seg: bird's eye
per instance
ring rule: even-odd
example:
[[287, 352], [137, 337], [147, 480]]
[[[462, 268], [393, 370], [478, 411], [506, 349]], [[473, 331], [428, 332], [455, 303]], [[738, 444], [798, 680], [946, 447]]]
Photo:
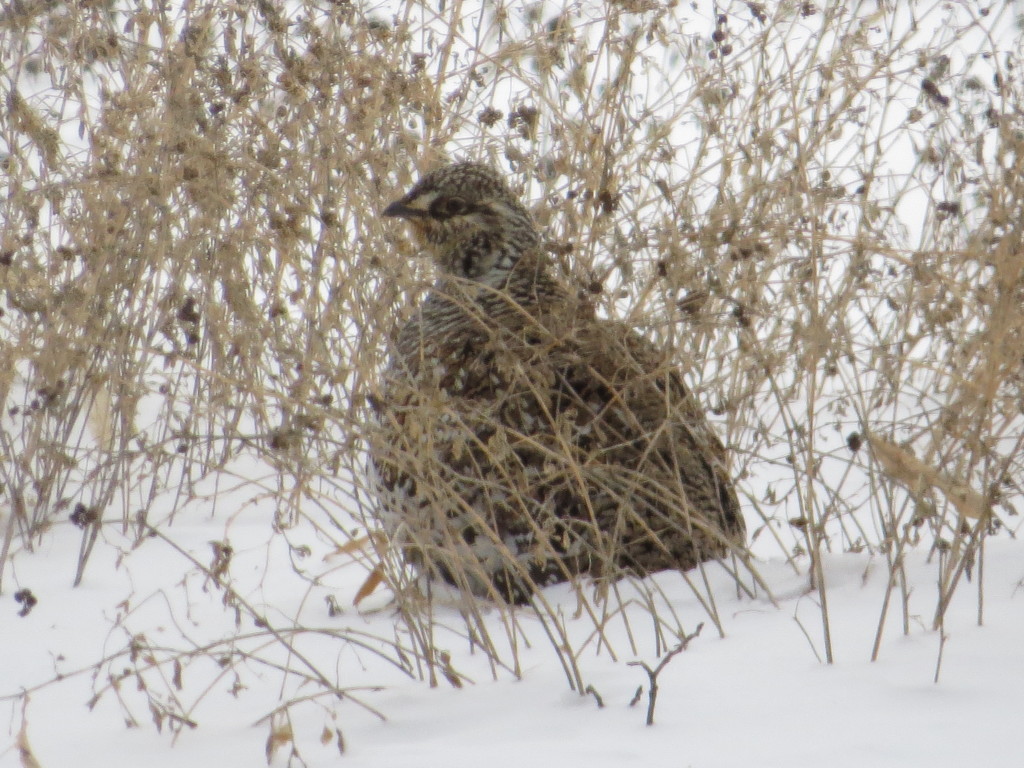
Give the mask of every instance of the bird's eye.
[[439, 197], [431, 204], [430, 209], [431, 214], [438, 218], [448, 218], [462, 214], [466, 212], [468, 208], [466, 201], [458, 197], [453, 196], [449, 197]]

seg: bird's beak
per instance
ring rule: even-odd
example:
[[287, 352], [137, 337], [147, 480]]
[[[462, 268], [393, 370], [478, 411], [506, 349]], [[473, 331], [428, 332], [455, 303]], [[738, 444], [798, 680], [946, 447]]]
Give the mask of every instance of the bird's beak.
[[383, 211], [381, 215], [385, 217], [397, 217], [408, 218], [414, 216], [416, 211], [405, 204], [404, 200], [396, 200], [388, 205]]
[[429, 216], [429, 206], [436, 197], [436, 193], [426, 193], [414, 191], [388, 205], [383, 211], [381, 215], [385, 217], [395, 217], [413, 220]]
[[408, 198], [403, 198], [389, 204], [384, 210], [381, 215], [385, 217], [395, 217], [409, 219], [414, 219], [426, 217], [430, 214], [423, 206], [423, 201], [417, 198], [411, 206], [408, 202]]

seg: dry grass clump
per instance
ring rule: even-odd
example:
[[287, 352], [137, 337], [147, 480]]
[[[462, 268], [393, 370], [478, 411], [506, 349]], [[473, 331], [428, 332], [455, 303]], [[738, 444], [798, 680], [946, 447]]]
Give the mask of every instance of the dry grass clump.
[[[424, 169], [449, 158], [484, 159], [502, 168], [530, 201], [560, 273], [592, 294], [604, 314], [626, 319], [673, 354], [732, 451], [756, 554], [790, 557], [795, 569], [808, 569], [822, 603], [822, 649], [831, 658], [823, 552], [870, 549], [886, 559], [907, 627], [909, 591], [901, 572], [902, 553], [918, 544], [935, 549], [940, 595], [933, 614], [940, 627], [948, 600], [981, 557], [985, 536], [1017, 525], [1015, 503], [1022, 483], [1024, 102], [1019, 33], [1010, 4], [986, 10], [914, 1], [891, 11], [869, 4], [633, 2], [531, 5], [397, 2], [373, 11], [354, 3], [87, 3], [15, 3], [1, 11], [0, 224], [0, 485], [5, 513], [0, 578], [13, 547], [31, 549], [50, 526], [68, 521], [82, 528], [79, 580], [101, 525], [118, 525], [141, 539], [151, 532], [150, 503], [163, 490], [180, 486], [179, 507], [190, 501], [196, 482], [245, 455], [271, 464], [280, 529], [306, 522], [341, 550], [353, 552], [351, 511], [366, 510], [363, 434], [388, 343], [432, 279], [401, 235], [377, 217], [382, 205]], [[451, 669], [433, 646], [433, 611], [399, 587], [398, 604], [413, 651], [432, 678]], [[487, 641], [478, 603], [469, 604], [466, 635], [515, 668], [516, 613], [505, 613], [509, 643]], [[544, 624], [574, 686], [584, 686], [555, 607]], [[658, 635], [686, 637], [685, 627], [641, 584]], [[584, 601], [599, 633], [621, 610], [613, 600]], [[690, 579], [721, 631], [714, 595], [700, 574]], [[736, 569], [740, 589], [759, 590], [753, 569]], [[397, 561], [387, 568], [396, 589], [411, 576]]]

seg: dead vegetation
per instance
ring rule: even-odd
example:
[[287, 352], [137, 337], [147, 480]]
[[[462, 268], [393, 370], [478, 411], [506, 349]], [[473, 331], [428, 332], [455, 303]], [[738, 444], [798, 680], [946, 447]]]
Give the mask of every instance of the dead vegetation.
[[[558, 270], [602, 307], [671, 349], [730, 449], [756, 555], [788, 559], [820, 594], [822, 656], [832, 659], [823, 553], [868, 549], [889, 563], [891, 591], [879, 612], [879, 642], [893, 601], [909, 612], [901, 555], [914, 546], [933, 548], [940, 588], [933, 621], [940, 628], [949, 599], [980, 560], [984, 538], [1017, 530], [1024, 391], [1024, 99], [1018, 22], [1010, 4], [985, 10], [913, 1], [893, 11], [875, 4], [633, 2], [530, 5], [398, 2], [370, 13], [350, 2], [131, 4], [18, 2], [0, 12], [0, 399], [1, 583], [12, 551], [29, 550], [56, 524], [81, 528], [80, 580], [102, 525], [174, 540], [173, 515], [150, 520], [150, 502], [171, 487], [185, 506], [198, 483], [242, 456], [257, 456], [275, 470], [257, 490], [276, 496], [279, 530], [308, 523], [335, 547], [376, 567], [371, 548], [354, 546], [351, 513], [372, 512], [363, 477], [368, 404], [391, 337], [432, 280], [426, 266], [378, 212], [422, 170], [448, 158], [486, 159], [505, 170], [533, 204]], [[435, 613], [400, 562], [386, 561], [411, 669], [433, 681], [460, 679], [433, 641]], [[649, 607], [660, 655], [689, 635], [652, 585], [622, 585], [598, 600], [583, 585], [579, 609], [593, 617], [596, 638], [632, 604]], [[491, 641], [476, 602], [464, 609], [466, 637], [518, 675], [516, 612], [503, 614], [508, 638]], [[539, 596], [538, 610], [572, 687], [587, 689], [557, 607]], [[727, 631], [705, 574], [686, 576], [719, 633]], [[762, 591], [755, 568], [732, 563], [738, 590]]]

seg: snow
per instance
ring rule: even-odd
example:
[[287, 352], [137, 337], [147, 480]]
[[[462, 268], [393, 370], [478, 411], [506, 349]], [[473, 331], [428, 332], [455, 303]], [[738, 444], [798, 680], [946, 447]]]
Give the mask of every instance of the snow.
[[[598, 696], [573, 693], [532, 608], [516, 609], [526, 641], [520, 645], [521, 679], [501, 670], [494, 676], [484, 655], [459, 641], [457, 608], [443, 603], [435, 609], [439, 646], [450, 645], [453, 667], [469, 679], [459, 689], [441, 680], [436, 688], [403, 673], [372, 649], [387, 650], [374, 636], [394, 636], [396, 621], [383, 588], [359, 611], [350, 604], [366, 573], [350, 556], [334, 554], [304, 522], [267, 538], [274, 505], [237, 485], [216, 498], [201, 495], [178, 509], [175, 521], [136, 547], [109, 525], [98, 543], [78, 589], [70, 587], [82, 533], [68, 524], [43, 536], [36, 552], [15, 552], [6, 575], [1, 624], [0, 692], [9, 748], [0, 749], [0, 767], [22, 765], [17, 744], [19, 731], [40, 766], [266, 765], [271, 711], [289, 702], [294, 745], [306, 766], [518, 766], [533, 764], [604, 766], [794, 766], [1019, 765], [1017, 726], [1024, 701], [1024, 544], [1005, 531], [985, 542], [983, 623], [978, 626], [978, 572], [960, 586], [945, 618], [945, 643], [933, 626], [939, 563], [922, 547], [907, 554], [909, 634], [903, 635], [900, 600], [892, 599], [877, 662], [870, 659], [889, 572], [884, 558], [866, 553], [827, 555], [824, 562], [835, 663], [825, 665], [817, 593], [808, 590], [807, 561], [799, 561], [801, 574], [780, 559], [762, 559], [757, 568], [775, 596], [738, 597], [726, 573], [708, 571], [727, 635], [720, 638], [710, 623], [661, 671], [653, 727], [646, 726], [647, 675], [633, 660], [655, 666], [659, 655], [643, 628], [643, 611], [631, 615], [638, 653], [632, 654], [621, 623], [609, 622], [607, 633], [618, 660], [588, 640], [594, 625], [585, 617], [573, 618], [577, 600], [567, 585], [547, 589], [545, 597], [562, 611], [582, 672]], [[159, 697], [175, 696], [196, 727], [174, 732], [166, 718], [159, 734], [134, 676], [102, 694], [92, 711], [86, 706], [112, 673], [135, 666], [123, 652], [132, 636], [143, 635], [153, 655], [168, 661], [171, 652], [219, 642], [209, 653], [183, 660], [180, 691], [174, 686], [172, 665], [145, 672], [146, 686]], [[185, 555], [209, 566], [215, 541], [228, 541], [235, 551], [227, 578], [240, 597], [280, 633], [301, 625], [310, 631], [289, 637], [294, 649], [326, 676], [387, 719], [280, 670], [304, 668], [242, 611], [238, 625], [220, 590]], [[689, 634], [706, 618], [696, 598], [676, 574], [654, 577]], [[25, 617], [18, 617], [12, 587], [31, 589], [40, 602]], [[212, 661], [233, 648], [249, 659], [222, 666]], [[270, 764], [287, 765], [291, 743], [281, 744]], [[496, 635], [500, 613], [490, 610], [484, 620]], [[357, 649], [343, 636], [358, 632], [368, 645]], [[330, 616], [326, 596], [332, 595], [343, 612]], [[338, 729], [344, 737], [344, 756], [339, 758]], [[15, 696], [30, 691], [26, 708]], [[139, 727], [125, 727], [129, 712]]]

